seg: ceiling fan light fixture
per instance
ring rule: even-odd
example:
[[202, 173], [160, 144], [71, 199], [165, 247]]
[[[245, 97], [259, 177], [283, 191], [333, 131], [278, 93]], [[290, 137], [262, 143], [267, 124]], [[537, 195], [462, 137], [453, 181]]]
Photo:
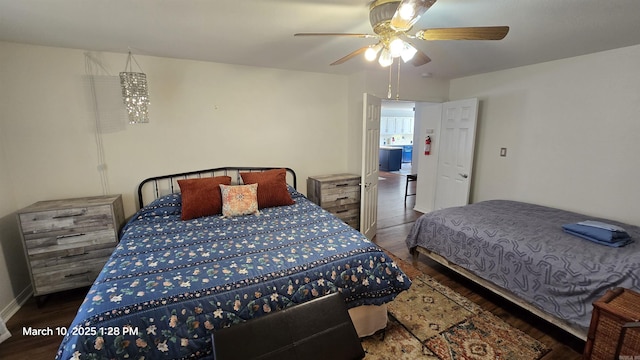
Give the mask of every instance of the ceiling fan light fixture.
[[375, 61], [378, 55], [378, 54], [382, 48], [382, 44], [378, 42], [378, 44], [371, 46], [367, 48], [364, 55], [366, 60], [371, 61]]
[[399, 4], [402, 0], [376, 0], [371, 3], [370, 8], [369, 17], [370, 23], [375, 33], [378, 34], [382, 31], [384, 32], [389, 26], [388, 24], [390, 20], [396, 12]]
[[398, 11], [398, 15], [404, 20], [408, 21], [412, 19], [414, 17], [415, 13], [414, 7], [410, 4], [408, 3], [404, 3], [399, 6], [397, 10]]
[[417, 49], [410, 44], [405, 42], [404, 41], [404, 46], [401, 53], [401, 57], [405, 63], [406, 63], [413, 59], [413, 58], [417, 52]]
[[430, 7], [434, 4], [436, 0], [404, 0], [399, 5], [390, 23], [391, 28], [397, 31], [408, 31]]
[[391, 65], [393, 62], [393, 57], [392, 57], [390, 52], [387, 48], [383, 48], [380, 54], [380, 56], [378, 60], [379, 64], [383, 67], [387, 67]]
[[405, 45], [405, 43], [402, 39], [398, 38], [394, 38], [389, 44], [389, 51], [392, 57], [395, 58], [401, 56], [403, 50]]
[[[338, 36], [356, 38], [377, 39], [378, 43], [363, 46], [330, 64], [331, 66], [341, 64], [357, 56], [363, 54], [368, 61], [372, 62], [377, 59], [379, 64], [384, 68], [393, 65], [395, 58], [401, 58], [405, 63], [410, 62], [415, 68], [429, 63], [431, 59], [422, 51], [417, 48], [411, 43], [415, 40], [502, 40], [509, 31], [509, 26], [454, 27], [436, 28], [429, 28], [418, 30], [412, 35], [408, 33], [426, 11], [433, 6], [436, 0], [370, 0], [369, 11], [369, 19], [374, 34], [352, 33], [297, 33], [293, 36]], [[398, 70], [400, 67], [400, 60], [398, 60]]]

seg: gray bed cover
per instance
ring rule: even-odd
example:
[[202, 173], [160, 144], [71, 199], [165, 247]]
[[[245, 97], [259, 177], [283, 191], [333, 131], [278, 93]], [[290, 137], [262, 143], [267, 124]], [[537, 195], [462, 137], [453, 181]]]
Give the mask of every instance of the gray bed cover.
[[[532, 204], [503, 200], [490, 200], [461, 207], [447, 208], [422, 215], [416, 222], [406, 240], [409, 250], [419, 246], [425, 248], [470, 271], [480, 277], [508, 290], [523, 300], [567, 323], [587, 331], [590, 323], [593, 303], [611, 287], [623, 287], [640, 291], [640, 227], [566, 211]], [[561, 225], [586, 220], [598, 220], [623, 227], [635, 241], [631, 244], [618, 248], [597, 244], [563, 232]]]

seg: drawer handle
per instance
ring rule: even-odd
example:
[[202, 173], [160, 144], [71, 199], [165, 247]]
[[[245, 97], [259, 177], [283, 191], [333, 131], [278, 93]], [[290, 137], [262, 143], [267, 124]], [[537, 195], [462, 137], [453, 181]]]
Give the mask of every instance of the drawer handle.
[[347, 183], [343, 183], [345, 184], [336, 184], [336, 187], [340, 187], [349, 186], [349, 184]]
[[56, 219], [57, 219], [73, 217], [82, 216], [86, 214], [86, 208], [79, 213], [76, 213], [61, 215], [54, 216], [51, 218]]
[[82, 236], [86, 235], [86, 233], [75, 233], [77, 234], [61, 235], [57, 236], [56, 239], [59, 239], [68, 238]]
[[92, 271], [88, 270], [86, 271], [85, 271], [81, 273], [65, 275], [64, 277], [67, 278], [79, 276], [85, 275], [91, 273], [91, 272]]
[[86, 252], [84, 252], [80, 254], [74, 254], [62, 256], [61, 258], [65, 259], [66, 258], [70, 258], [80, 256], [87, 255], [88, 253]]
[[342, 213], [350, 211], [348, 210], [340, 210], [336, 211], [336, 213]]
[[344, 200], [349, 198], [346, 196], [344, 197], [340, 197], [335, 200]]

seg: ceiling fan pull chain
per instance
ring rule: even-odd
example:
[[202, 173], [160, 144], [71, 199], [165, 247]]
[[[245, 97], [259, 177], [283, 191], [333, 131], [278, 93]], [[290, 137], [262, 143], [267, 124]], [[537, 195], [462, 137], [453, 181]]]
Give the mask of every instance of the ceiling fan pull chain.
[[399, 100], [399, 96], [400, 80], [400, 68], [401, 62], [402, 61], [398, 60], [398, 64], [397, 69], [398, 69], [397, 78], [396, 98], [396, 100]]
[[388, 91], [388, 95], [387, 93], [388, 99], [391, 99], [392, 95], [392, 90], [391, 86], [392, 80], [392, 66], [389, 66], [389, 74]]

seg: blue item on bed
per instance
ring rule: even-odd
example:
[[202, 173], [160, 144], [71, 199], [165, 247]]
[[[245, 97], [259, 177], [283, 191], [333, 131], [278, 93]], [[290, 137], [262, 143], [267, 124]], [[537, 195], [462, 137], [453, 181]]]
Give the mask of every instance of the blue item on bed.
[[601, 240], [596, 237], [589, 236], [582, 233], [578, 231], [574, 231], [570, 229], [563, 226], [563, 230], [567, 233], [590, 241], [599, 244], [614, 247], [622, 247], [634, 241], [630, 238], [616, 239], [613, 241], [609, 241]]
[[139, 211], [125, 227], [119, 244], [89, 291], [58, 350], [56, 359], [115, 358], [179, 359], [212, 357], [211, 335], [213, 331], [336, 292], [342, 292], [348, 308], [364, 305], [381, 305], [394, 299], [396, 295], [410, 287], [411, 281], [385, 253], [363, 235], [290, 188], [295, 204], [263, 209], [258, 217], [253, 215], [227, 218], [218, 215], [184, 221], [180, 219], [181, 196], [174, 194], [158, 200]]
[[602, 222], [590, 221], [585, 221], [581, 222], [562, 225], [563, 230], [568, 233], [599, 244], [615, 247], [621, 247], [629, 244], [632, 240], [627, 232], [622, 228], [614, 225], [610, 225]]
[[599, 228], [611, 231], [611, 232], [623, 235], [628, 236], [628, 235], [625, 229], [619, 226], [599, 221], [591, 220], [586, 220], [578, 223], [578, 224], [588, 226]]

